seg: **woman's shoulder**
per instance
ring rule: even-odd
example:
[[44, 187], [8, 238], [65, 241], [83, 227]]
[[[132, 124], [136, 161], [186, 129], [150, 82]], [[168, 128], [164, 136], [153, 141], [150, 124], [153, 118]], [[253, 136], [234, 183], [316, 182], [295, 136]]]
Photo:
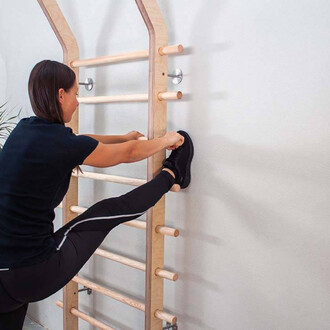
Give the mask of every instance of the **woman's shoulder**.
[[56, 126], [58, 125], [63, 127], [65, 125], [58, 123], [56, 123], [44, 118], [40, 117], [34, 115], [34, 116], [25, 117], [20, 120], [19, 123], [30, 124], [41, 124], [56, 125]]
[[64, 124], [53, 122], [47, 119], [36, 116], [29, 116], [31, 117], [26, 117], [21, 119], [18, 123], [17, 126], [22, 126], [26, 128], [30, 128], [31, 127], [35, 128], [35, 130], [43, 131], [55, 131], [62, 132], [67, 134], [73, 131], [70, 127], [66, 127]]

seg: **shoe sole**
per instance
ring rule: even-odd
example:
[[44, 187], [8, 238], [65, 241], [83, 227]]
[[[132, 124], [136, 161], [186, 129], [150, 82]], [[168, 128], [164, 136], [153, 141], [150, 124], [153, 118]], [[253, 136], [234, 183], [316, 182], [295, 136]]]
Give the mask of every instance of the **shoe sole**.
[[183, 189], [187, 187], [190, 183], [191, 179], [191, 165], [192, 159], [194, 155], [194, 148], [192, 140], [187, 132], [183, 131], [178, 131], [178, 133], [185, 137], [185, 145], [186, 141], [189, 141], [189, 156], [186, 167], [186, 173], [185, 178], [182, 184], [181, 189]]

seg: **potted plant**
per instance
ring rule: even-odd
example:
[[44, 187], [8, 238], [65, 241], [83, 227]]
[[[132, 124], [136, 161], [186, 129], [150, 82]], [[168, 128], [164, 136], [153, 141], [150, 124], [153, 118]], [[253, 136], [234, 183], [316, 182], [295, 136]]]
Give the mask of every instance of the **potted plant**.
[[3, 144], [4, 142], [8, 137], [16, 125], [16, 123], [12, 121], [13, 119], [18, 118], [21, 112], [21, 108], [18, 114], [9, 118], [8, 119], [10, 111], [8, 111], [5, 107], [6, 103], [2, 105], [0, 105], [0, 153], [2, 150]]

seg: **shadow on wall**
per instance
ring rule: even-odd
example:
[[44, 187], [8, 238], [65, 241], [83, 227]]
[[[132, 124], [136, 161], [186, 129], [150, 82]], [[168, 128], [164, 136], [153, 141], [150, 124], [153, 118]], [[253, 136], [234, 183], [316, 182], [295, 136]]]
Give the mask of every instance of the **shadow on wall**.
[[[211, 135], [209, 131], [209, 123], [213, 120], [212, 115], [213, 101], [220, 101], [230, 97], [226, 91], [210, 92], [217, 89], [217, 86], [211, 86], [209, 78], [212, 74], [209, 58], [213, 53], [226, 51], [230, 49], [230, 43], [226, 42], [219, 44], [213, 44], [216, 31], [212, 29], [212, 24], [201, 24], [205, 22], [213, 22], [221, 16], [221, 12], [224, 2], [214, 0], [209, 5], [202, 4], [196, 17], [191, 40], [195, 40], [190, 71], [193, 76], [191, 80], [191, 90], [189, 114], [187, 126], [192, 133], [195, 144], [195, 156], [192, 175], [193, 179], [191, 186], [184, 193], [185, 212], [181, 226], [188, 229], [181, 232], [185, 235], [184, 249], [181, 261], [185, 272], [181, 278], [183, 297], [180, 297], [178, 309], [185, 312], [178, 316], [181, 320], [192, 325], [197, 329], [214, 329], [214, 325], [207, 324], [207, 310], [213, 302], [208, 301], [211, 291], [220, 296], [221, 292], [221, 282], [210, 282], [203, 274], [212, 273], [216, 268], [213, 260], [208, 260], [206, 253], [207, 244], [212, 244], [220, 250], [222, 246], [222, 241], [219, 237], [204, 234], [200, 222], [211, 221], [221, 221], [221, 214], [216, 218], [202, 218], [202, 214], [210, 214], [205, 202], [207, 197], [211, 197], [231, 210], [247, 230], [259, 240], [263, 240], [269, 244], [279, 245], [283, 239], [288, 240], [288, 235], [298, 229], [293, 219], [288, 224], [288, 219], [273, 208], [268, 208], [249, 195], [245, 194], [234, 187], [231, 183], [226, 181], [221, 172], [222, 165], [227, 168], [232, 166], [239, 169], [248, 170], [253, 175], [261, 175], [280, 180], [298, 180], [307, 183], [313, 180], [315, 185], [324, 185], [328, 180], [324, 173], [319, 171], [319, 163], [320, 155], [310, 153], [306, 155], [303, 151], [295, 150], [275, 150], [236, 143], [220, 135]], [[199, 171], [194, 171], [194, 163], [198, 165]], [[189, 307], [189, 302], [194, 303], [194, 310]], [[199, 265], [198, 269], [193, 269], [190, 265]], [[289, 229], [287, 234], [283, 232], [283, 228]], [[309, 173], [313, 173], [312, 180]], [[197, 308], [200, 313], [195, 314]]]
[[6, 97], [6, 93], [7, 77], [6, 68], [4, 60], [1, 54], [0, 57], [0, 78], [1, 76], [0, 83], [0, 105], [1, 105], [6, 102], [5, 97]]
[[[193, 161], [192, 174], [193, 180], [184, 197], [185, 213], [182, 227], [189, 229], [184, 231], [185, 241], [182, 257], [183, 268], [185, 272], [181, 278], [183, 283], [182, 290], [184, 295], [180, 300], [182, 304], [179, 309], [186, 312], [178, 316], [183, 322], [192, 324], [196, 328], [207, 330], [215, 328], [207, 324], [206, 312], [209, 308], [210, 303], [207, 299], [210, 291], [220, 293], [219, 283], [210, 281], [202, 275], [210, 272], [213, 267], [205, 256], [207, 243], [220, 247], [222, 241], [218, 237], [204, 234], [201, 225], [201, 221], [206, 221], [200, 216], [207, 213], [206, 205], [202, 198], [210, 193], [218, 198], [221, 185], [216, 176], [217, 164], [211, 165], [209, 161], [203, 157], [204, 149], [212, 146], [219, 147], [219, 142], [215, 136], [209, 136], [209, 122], [213, 120], [210, 110], [214, 97], [222, 99], [226, 96], [224, 90], [212, 95], [209, 91], [213, 90], [209, 83], [209, 79], [212, 73], [209, 58], [212, 53], [227, 50], [228, 44], [215, 45], [216, 35], [215, 24], [210, 23], [220, 19], [224, 1], [212, 0], [208, 4], [202, 3], [193, 22], [190, 39], [196, 43], [190, 50], [191, 54], [191, 66], [189, 70], [192, 74], [191, 81], [191, 94], [188, 98], [190, 105], [187, 126], [192, 134], [195, 147], [195, 162], [202, 171], [197, 174], [194, 170], [194, 163]], [[189, 311], [187, 305], [190, 301], [198, 304], [198, 314], [193, 310]], [[198, 263], [199, 267], [194, 273], [189, 270], [193, 269], [190, 265], [196, 264], [196, 256], [199, 257]]]

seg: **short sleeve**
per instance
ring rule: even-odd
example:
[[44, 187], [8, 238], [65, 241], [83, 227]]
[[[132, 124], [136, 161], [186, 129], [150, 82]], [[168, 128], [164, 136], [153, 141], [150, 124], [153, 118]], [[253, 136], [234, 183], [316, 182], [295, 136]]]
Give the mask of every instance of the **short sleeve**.
[[67, 127], [66, 136], [64, 143], [66, 157], [65, 161], [66, 165], [72, 169], [79, 165], [82, 165], [84, 161], [94, 150], [97, 146], [99, 142], [91, 137], [83, 135], [76, 135], [73, 133], [71, 128]]

